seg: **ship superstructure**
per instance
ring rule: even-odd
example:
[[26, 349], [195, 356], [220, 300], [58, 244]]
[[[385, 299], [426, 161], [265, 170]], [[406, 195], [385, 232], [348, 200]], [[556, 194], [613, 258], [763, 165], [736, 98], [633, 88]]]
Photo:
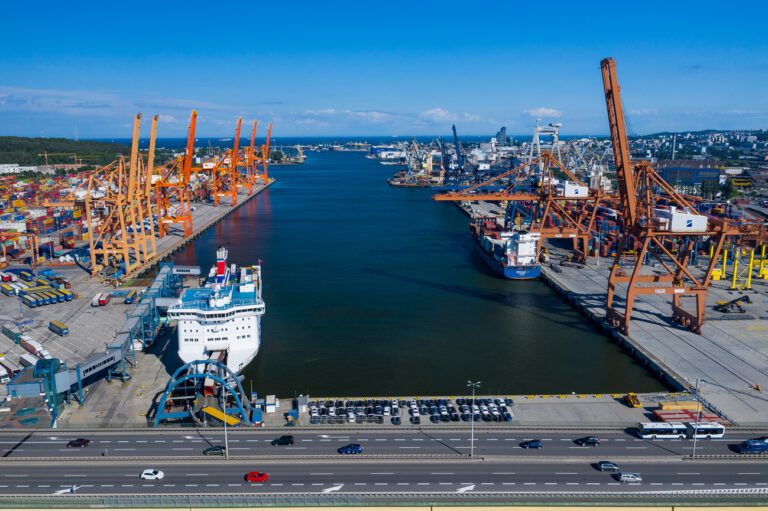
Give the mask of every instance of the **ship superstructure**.
[[177, 303], [168, 310], [168, 318], [177, 320], [179, 355], [183, 362], [188, 363], [196, 360], [213, 359], [223, 362], [233, 371], [239, 373], [255, 358], [260, 346], [260, 320], [265, 311], [265, 304], [261, 296], [261, 265], [238, 267], [234, 264], [227, 265], [228, 250], [222, 247], [217, 250], [217, 263], [210, 271], [203, 287], [185, 289]]

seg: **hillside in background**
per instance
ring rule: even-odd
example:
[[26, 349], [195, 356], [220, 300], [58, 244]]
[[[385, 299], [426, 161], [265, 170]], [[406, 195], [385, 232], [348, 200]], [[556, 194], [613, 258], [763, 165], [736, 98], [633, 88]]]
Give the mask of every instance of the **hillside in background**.
[[46, 163], [43, 153], [48, 153], [48, 164], [77, 163], [81, 162], [87, 165], [103, 165], [115, 160], [118, 154], [129, 154], [130, 149], [127, 145], [109, 142], [89, 141], [78, 141], [62, 138], [36, 138], [0, 136], [0, 163], [14, 163], [25, 166], [34, 165], [42, 165]]

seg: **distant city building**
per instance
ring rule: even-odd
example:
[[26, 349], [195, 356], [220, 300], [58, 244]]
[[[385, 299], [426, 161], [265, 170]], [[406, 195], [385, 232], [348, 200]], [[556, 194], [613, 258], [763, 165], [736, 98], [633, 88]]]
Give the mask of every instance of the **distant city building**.
[[496, 144], [502, 146], [507, 144], [509, 140], [507, 137], [507, 128], [504, 126], [499, 129], [496, 135]]

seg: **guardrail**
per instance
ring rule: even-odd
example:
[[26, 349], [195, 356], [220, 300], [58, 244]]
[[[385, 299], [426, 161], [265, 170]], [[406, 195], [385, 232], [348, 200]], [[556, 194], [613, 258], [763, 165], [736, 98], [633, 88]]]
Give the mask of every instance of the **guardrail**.
[[650, 503], [697, 504], [735, 502], [749, 502], [755, 504], [768, 502], [768, 488], [725, 488], [717, 489], [655, 491], [579, 491], [573, 492], [559, 491], [468, 492], [462, 493], [451, 492], [333, 493], [205, 494], [169, 494], [161, 495], [139, 494], [115, 495], [47, 495], [43, 496], [9, 495], [0, 497], [0, 507], [29, 508], [103, 507], [110, 508], [122, 508], [269, 507], [367, 506], [378, 505], [419, 506], [432, 505], [493, 505], [517, 503], [534, 504], [538, 502], [549, 504], [596, 503], [600, 505]]

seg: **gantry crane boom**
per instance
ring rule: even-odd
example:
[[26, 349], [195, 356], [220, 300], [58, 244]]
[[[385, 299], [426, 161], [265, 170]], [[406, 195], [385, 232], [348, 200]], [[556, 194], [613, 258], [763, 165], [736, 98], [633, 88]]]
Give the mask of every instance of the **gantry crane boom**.
[[166, 235], [170, 224], [180, 224], [183, 229], [183, 237], [192, 236], [193, 228], [193, 221], [190, 200], [190, 186], [193, 161], [197, 111], [193, 110], [191, 114], [185, 151], [183, 156], [159, 171], [160, 178], [155, 184], [155, 192], [158, 215], [158, 236], [162, 237]]
[[634, 225], [637, 218], [637, 196], [636, 185], [631, 164], [629, 147], [623, 110], [620, 95], [620, 90], [616, 75], [615, 64], [613, 58], [607, 58], [601, 62], [604, 90], [615, 163], [620, 198], [626, 219], [630, 225]]

